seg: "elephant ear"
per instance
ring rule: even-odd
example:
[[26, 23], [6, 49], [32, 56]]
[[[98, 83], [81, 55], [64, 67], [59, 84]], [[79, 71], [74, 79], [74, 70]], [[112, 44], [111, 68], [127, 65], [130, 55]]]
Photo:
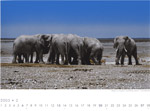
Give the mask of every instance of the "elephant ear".
[[130, 38], [128, 36], [124, 36], [123, 39], [128, 40]]
[[39, 41], [40, 45], [44, 46], [44, 41], [45, 35], [39, 35], [40, 37], [39, 36]]
[[46, 47], [50, 47], [52, 43], [52, 40], [54, 35], [53, 34], [49, 34], [47, 35], [48, 37], [46, 40], [46, 41], [48, 44], [48, 46]]
[[47, 37], [46, 41], [52, 42], [53, 34], [49, 34], [47, 35], [48, 39]]
[[122, 37], [125, 39], [125, 43], [128, 44], [131, 42], [131, 39], [127, 36]]
[[113, 48], [117, 48], [118, 44], [117, 42], [118, 38], [117, 36], [114, 40], [114, 44]]

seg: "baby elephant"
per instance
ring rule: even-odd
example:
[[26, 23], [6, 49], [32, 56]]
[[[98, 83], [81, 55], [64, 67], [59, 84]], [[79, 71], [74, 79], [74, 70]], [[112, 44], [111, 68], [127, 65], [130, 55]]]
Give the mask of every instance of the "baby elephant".
[[137, 66], [138, 65], [142, 65], [140, 64], [139, 63], [137, 56], [137, 48], [136, 44], [134, 40], [127, 36], [117, 36], [114, 40], [114, 48], [116, 48], [116, 58], [115, 63], [116, 61], [116, 65], [119, 65], [119, 61], [121, 56], [121, 65], [124, 65], [124, 61], [125, 55], [127, 55], [129, 59], [128, 65], [132, 65], [132, 62], [131, 57], [133, 56], [135, 60]]

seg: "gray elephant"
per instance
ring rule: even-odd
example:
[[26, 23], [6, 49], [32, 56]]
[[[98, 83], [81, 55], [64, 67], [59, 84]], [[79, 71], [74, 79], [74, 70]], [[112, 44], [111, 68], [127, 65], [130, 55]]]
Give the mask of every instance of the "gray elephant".
[[68, 42], [69, 46], [69, 56], [68, 54], [69, 59], [69, 63], [81, 65], [82, 64], [83, 52], [83, 45], [84, 47], [83, 39], [77, 35], [73, 34], [68, 34], [67, 37]]
[[50, 39], [50, 48], [49, 55], [47, 60], [47, 64], [55, 63], [54, 62], [56, 59], [56, 64], [60, 64], [59, 61], [61, 59], [59, 59], [61, 55], [62, 63], [63, 64], [68, 64], [68, 53], [69, 49], [67, 48], [69, 48], [67, 40], [66, 35], [62, 34], [48, 34]]
[[91, 63], [90, 64], [90, 59], [93, 60], [94, 64], [99, 65], [97, 64], [101, 65], [101, 61], [103, 52], [103, 48], [104, 50], [103, 46], [99, 40], [95, 38], [91, 38], [85, 37], [84, 40], [84, 61], [83, 59], [84, 63], [85, 64], [86, 64], [90, 65]]
[[59, 55], [61, 55], [62, 63], [65, 64], [71, 64], [71, 59], [72, 57], [76, 59], [77, 63], [77, 64], [81, 64], [82, 63], [81, 59], [82, 61], [82, 53], [83, 41], [79, 36], [72, 34], [48, 34], [51, 36], [50, 47], [49, 56], [47, 62], [47, 64], [53, 64], [56, 59], [56, 64], [59, 64]]
[[32, 60], [33, 52], [36, 52], [37, 57], [36, 57], [39, 61], [40, 63], [44, 63], [43, 58], [43, 53], [45, 49], [49, 46], [49, 39], [48, 41], [49, 37], [46, 35], [39, 34], [37, 35], [22, 35], [16, 38], [13, 44], [13, 58], [12, 63], [16, 63], [16, 59], [18, 55], [20, 61], [21, 61], [20, 58], [21, 60], [21, 55], [23, 55], [25, 57], [26, 63], [29, 63], [29, 57], [31, 54], [31, 62]]
[[124, 61], [125, 55], [127, 55], [129, 59], [128, 65], [132, 65], [132, 62], [131, 57], [133, 56], [135, 60], [136, 64], [136, 65], [140, 65], [137, 57], [137, 48], [136, 44], [134, 40], [127, 36], [117, 36], [114, 40], [114, 46], [112, 47], [116, 48], [116, 61], [115, 59], [116, 65], [119, 65], [119, 61], [121, 57], [121, 65], [124, 65]]

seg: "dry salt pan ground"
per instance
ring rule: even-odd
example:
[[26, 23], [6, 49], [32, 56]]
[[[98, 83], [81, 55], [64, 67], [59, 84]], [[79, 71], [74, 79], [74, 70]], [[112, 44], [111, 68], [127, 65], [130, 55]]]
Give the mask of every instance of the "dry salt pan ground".
[[48, 65], [30, 64], [32, 65], [26, 64], [11, 64], [3, 63], [2, 65], [1, 88], [6, 89], [59, 89], [137, 89], [150, 88], [150, 71], [149, 69], [150, 65], [134, 66], [126, 66], [106, 65], [97, 66], [91, 65], [84, 65], [80, 66], [74, 65], [75, 66], [54, 65]]
[[[126, 57], [126, 62], [124, 66], [119, 65], [119, 66], [114, 65], [115, 53], [115, 49], [113, 49], [113, 43], [103, 43], [104, 47], [104, 50], [103, 59], [106, 60], [106, 63], [101, 65], [57, 65], [35, 64], [11, 64], [12, 57], [11, 52], [12, 54], [12, 42], [3, 43], [2, 41], [1, 56], [1, 84], [0, 84], [2, 89], [149, 89], [150, 87], [150, 43], [148, 42], [141, 42], [137, 43], [138, 49], [138, 54], [140, 62], [143, 65], [136, 66], [138, 65], [134, 65], [134, 58], [133, 61], [133, 65], [129, 66], [128, 64], [127, 66], [127, 59]], [[44, 60], [46, 60], [48, 55], [44, 55]]]

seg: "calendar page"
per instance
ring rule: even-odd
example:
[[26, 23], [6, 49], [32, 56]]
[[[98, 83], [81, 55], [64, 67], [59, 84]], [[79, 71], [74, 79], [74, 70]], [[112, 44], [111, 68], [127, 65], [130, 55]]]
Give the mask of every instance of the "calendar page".
[[25, 0], [1, 0], [0, 3], [1, 7], [0, 28], [1, 32], [0, 49], [0, 65], [0, 111], [113, 111], [150, 111], [150, 29], [150, 22], [149, 18], [150, 0], [94, 0], [96, 1], [88, 0]]

